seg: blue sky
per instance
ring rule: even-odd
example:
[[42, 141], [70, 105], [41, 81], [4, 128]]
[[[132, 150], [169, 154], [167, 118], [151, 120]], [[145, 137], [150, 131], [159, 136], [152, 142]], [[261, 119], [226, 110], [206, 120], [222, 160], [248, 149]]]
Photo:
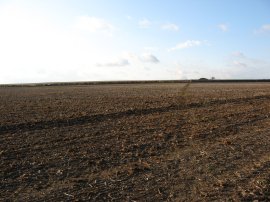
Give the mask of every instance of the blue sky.
[[202, 77], [209, 78], [213, 76], [220, 79], [270, 78], [270, 0], [243, 0], [234, 1], [196, 0], [192, 1], [174, 0], [132, 0], [83, 0], [77, 1], [73, 0], [21, 1], [10, 1], [0, 0], [0, 83], [18, 83], [64, 81], [123, 80], [182, 79], [196, 79]]

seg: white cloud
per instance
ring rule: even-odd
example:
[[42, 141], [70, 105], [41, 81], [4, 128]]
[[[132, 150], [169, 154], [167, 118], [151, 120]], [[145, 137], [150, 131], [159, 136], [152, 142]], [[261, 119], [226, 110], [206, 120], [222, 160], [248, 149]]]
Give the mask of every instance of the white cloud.
[[188, 40], [182, 43], [177, 44], [176, 46], [169, 49], [169, 51], [174, 51], [176, 50], [190, 48], [195, 46], [199, 46], [203, 44], [203, 42], [198, 40]]
[[114, 26], [105, 20], [100, 18], [85, 16], [80, 16], [78, 17], [77, 18], [77, 22], [76, 20], [75, 26], [76, 28], [83, 31], [87, 31], [92, 33], [97, 32], [102, 33], [108, 35], [112, 35], [113, 30], [115, 29]]
[[163, 24], [161, 27], [161, 29], [165, 30], [174, 31], [178, 31], [179, 29], [179, 28], [176, 24], [170, 23], [166, 23], [168, 24]]
[[152, 24], [151, 21], [150, 21], [147, 19], [142, 19], [144, 20], [140, 20], [138, 24], [139, 24], [140, 28], [149, 28], [151, 25]]
[[219, 24], [218, 27], [221, 31], [226, 32], [227, 32], [229, 28], [227, 24]]
[[270, 24], [266, 24], [262, 25], [258, 30], [255, 30], [255, 33], [270, 33]]
[[157, 63], [159, 63], [159, 61], [156, 56], [153, 55], [149, 53], [144, 53], [146, 54], [142, 54], [140, 58], [142, 62]]
[[104, 63], [98, 63], [97, 66], [100, 67], [121, 67], [130, 65], [129, 61], [126, 59], [119, 59], [117, 60], [112, 62]]

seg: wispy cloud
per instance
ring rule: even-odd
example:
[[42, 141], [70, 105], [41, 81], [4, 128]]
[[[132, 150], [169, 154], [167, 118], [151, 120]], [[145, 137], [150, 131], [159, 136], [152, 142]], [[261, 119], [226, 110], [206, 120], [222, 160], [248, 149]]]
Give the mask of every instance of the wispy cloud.
[[198, 40], [188, 40], [182, 43], [177, 44], [176, 46], [169, 49], [168, 51], [173, 51], [183, 49], [190, 48], [195, 46], [199, 46], [203, 44], [203, 42]]
[[176, 24], [170, 23], [165, 24], [161, 25], [161, 29], [171, 31], [178, 31], [179, 29], [179, 28]]
[[258, 29], [254, 31], [256, 32], [254, 33], [270, 33], [270, 24], [265, 24], [263, 25]]
[[159, 63], [159, 61], [156, 56], [153, 55], [149, 53], [144, 53], [146, 54], [142, 54], [140, 58], [142, 62], [157, 63]]
[[231, 53], [231, 60], [230, 65], [237, 68], [243, 68], [249, 66], [247, 65], [251, 63], [249, 62], [251, 62], [249, 58], [247, 58], [243, 52], [239, 51], [235, 51]]
[[155, 64], [160, 62], [158, 58], [150, 52], [145, 52], [141, 54], [134, 53], [126, 51], [127, 52], [123, 52], [122, 57], [123, 58], [127, 59], [131, 64], [150, 63], [155, 63]]
[[160, 49], [158, 47], [145, 47], [143, 48], [146, 52], [157, 51]]
[[255, 78], [269, 78], [270, 74], [269, 73], [269, 65], [270, 65], [269, 61], [263, 60], [264, 59], [253, 58], [239, 51], [238, 51], [231, 53], [229, 58], [228, 65], [228, 69], [225, 70], [231, 75], [231, 78], [244, 78], [248, 79]]
[[227, 24], [221, 23], [223, 24], [219, 24], [218, 27], [221, 31], [226, 32], [229, 30], [229, 26]]
[[239, 51], [234, 51], [236, 52], [232, 52], [231, 56], [232, 54], [232, 56], [241, 58], [245, 58], [245, 57], [244, 53]]
[[270, 63], [267, 61], [260, 59], [247, 56], [242, 52], [238, 51], [232, 53], [229, 61], [229, 65], [227, 65], [231, 68], [227, 70], [230, 71], [230, 72], [233, 78], [269, 78], [270, 74], [269, 73], [269, 67]]
[[138, 23], [141, 29], [142, 28], [149, 28], [151, 26], [152, 22], [147, 19], [143, 19], [138, 22]]
[[112, 33], [115, 28], [112, 24], [103, 19], [94, 17], [84, 16], [78, 16], [76, 22], [75, 27], [80, 30], [85, 31], [91, 32], [92, 33], [97, 32], [102, 33], [108, 35], [112, 35]]
[[118, 59], [118, 60], [111, 62], [103, 63], [99, 63], [95, 66], [102, 67], [119, 67], [128, 66], [130, 64], [128, 60], [126, 59]]
[[247, 67], [248, 65], [246, 63], [235, 60], [234, 62], [233, 60], [233, 66], [240, 67]]
[[266, 31], [270, 31], [270, 24], [266, 24], [262, 26], [261, 29], [261, 30]]

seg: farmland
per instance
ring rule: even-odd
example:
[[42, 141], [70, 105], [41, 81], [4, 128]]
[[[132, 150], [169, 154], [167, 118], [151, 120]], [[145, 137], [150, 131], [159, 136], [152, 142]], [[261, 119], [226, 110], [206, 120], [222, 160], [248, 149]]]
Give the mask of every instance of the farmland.
[[270, 201], [270, 83], [259, 83], [193, 83], [189, 85], [184, 83], [76, 85], [23, 87], [0, 87], [0, 201], [8, 200], [31, 201], [42, 200], [53, 201], [70, 200], [115, 201], [186, 201], [207, 200]]

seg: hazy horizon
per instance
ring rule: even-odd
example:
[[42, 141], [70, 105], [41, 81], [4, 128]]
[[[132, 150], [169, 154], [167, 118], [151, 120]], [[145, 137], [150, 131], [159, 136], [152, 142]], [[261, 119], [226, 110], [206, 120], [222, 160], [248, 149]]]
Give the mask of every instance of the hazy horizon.
[[167, 1], [157, 0], [141, 1], [130, 1], [117, 0], [113, 1], [99, 0], [64, 1], [60, 0], [37, 1], [31, 0], [22, 1], [14, 0], [0, 0], [0, 84], [23, 83], [90, 81], [141, 80], [167, 80], [209, 78], [214, 77], [218, 79], [270, 79], [270, 2], [266, 0], [234, 1], [216, 1], [212, 0], [198, 1], [181, 1], [177, 0]]

